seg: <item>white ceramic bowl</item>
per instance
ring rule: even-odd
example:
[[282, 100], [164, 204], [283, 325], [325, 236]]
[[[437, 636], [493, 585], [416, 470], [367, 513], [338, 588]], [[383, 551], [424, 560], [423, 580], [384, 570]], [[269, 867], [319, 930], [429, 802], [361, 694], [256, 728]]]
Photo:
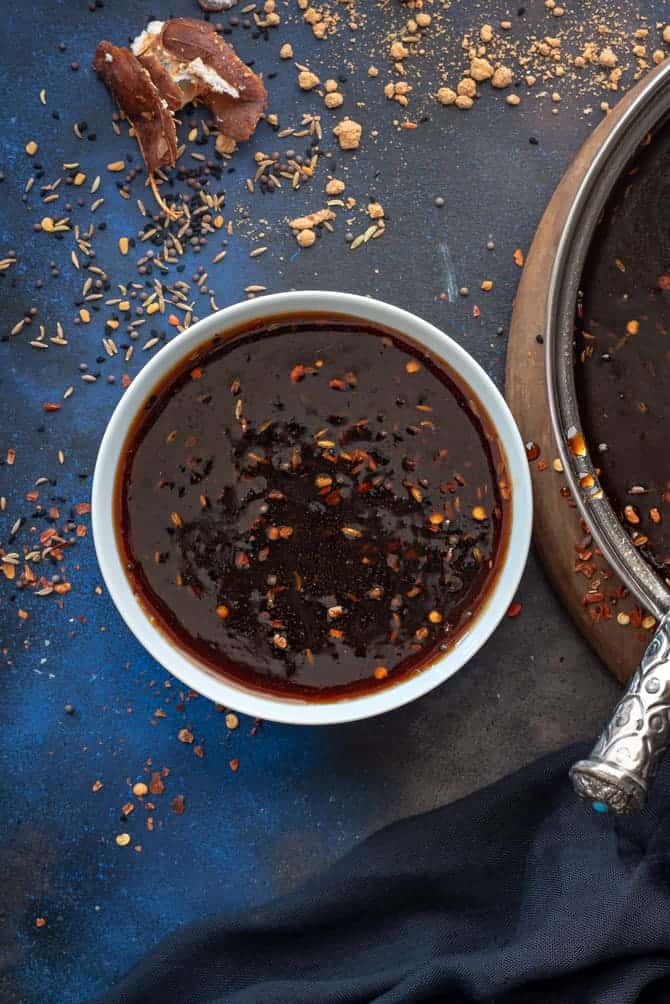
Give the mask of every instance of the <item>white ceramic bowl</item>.
[[[464, 349], [435, 327], [402, 309], [368, 298], [338, 292], [312, 291], [276, 294], [230, 306], [202, 320], [173, 340], [151, 359], [128, 388], [112, 416], [99, 449], [92, 490], [92, 525], [97, 556], [107, 588], [123, 619], [141, 643], [157, 661], [189, 687], [219, 703], [255, 717], [287, 723], [316, 725], [353, 721], [389, 711], [418, 698], [449, 678], [477, 652], [498, 625], [515, 594], [528, 554], [532, 520], [532, 494], [528, 465], [520, 435], [505, 401], [485, 372]], [[502, 565], [483, 605], [452, 647], [416, 675], [362, 696], [317, 703], [259, 692], [216, 674], [173, 643], [151, 620], [138, 600], [123, 567], [114, 528], [113, 497], [117, 467], [131, 423], [157, 384], [183, 359], [214, 336], [266, 317], [305, 312], [337, 313], [388, 327], [408, 336], [444, 360], [472, 390], [485, 409], [502, 445], [512, 488], [512, 525]]]

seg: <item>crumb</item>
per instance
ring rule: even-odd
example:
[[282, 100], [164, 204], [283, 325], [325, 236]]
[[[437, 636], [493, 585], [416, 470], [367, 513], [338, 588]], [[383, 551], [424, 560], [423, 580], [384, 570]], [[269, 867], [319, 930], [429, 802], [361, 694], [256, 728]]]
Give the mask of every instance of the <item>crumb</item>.
[[289, 222], [289, 227], [293, 230], [299, 231], [312, 229], [319, 224], [335, 219], [336, 215], [331, 209], [322, 209], [305, 216], [296, 218]]
[[471, 61], [470, 68], [470, 74], [473, 79], [478, 82], [490, 79], [494, 74], [494, 69], [490, 62], [484, 58], [476, 57]]
[[391, 57], [394, 61], [399, 62], [406, 58], [409, 54], [409, 50], [405, 47], [403, 43], [399, 41], [392, 42], [390, 49], [390, 53]]
[[440, 87], [436, 96], [438, 101], [443, 105], [453, 105], [456, 101], [457, 95], [455, 91], [450, 88], [445, 86], [446, 87]]
[[313, 245], [316, 240], [316, 235], [314, 231], [310, 229], [305, 229], [297, 232], [295, 236], [300, 247], [307, 248]]
[[362, 126], [353, 120], [345, 117], [338, 125], [334, 127], [333, 132], [337, 139], [342, 150], [354, 150], [358, 148], [360, 144], [362, 132]]
[[514, 77], [512, 70], [505, 66], [499, 66], [496, 69], [491, 80], [492, 87], [503, 89], [511, 85], [513, 81]]
[[320, 82], [318, 76], [309, 70], [300, 70], [298, 77], [298, 83], [301, 89], [307, 91], [314, 89]]
[[287, 42], [282, 45], [279, 52], [280, 58], [284, 60], [293, 59], [293, 48], [291, 44]]
[[345, 185], [342, 180], [333, 178], [328, 181], [325, 188], [326, 194], [330, 196], [339, 196], [345, 189]]
[[457, 91], [458, 95], [464, 95], [470, 98], [474, 98], [477, 93], [476, 83], [470, 78], [464, 78], [457, 84]]
[[613, 68], [618, 63], [617, 57], [610, 47], [606, 47], [601, 50], [598, 60], [601, 66], [608, 68]]

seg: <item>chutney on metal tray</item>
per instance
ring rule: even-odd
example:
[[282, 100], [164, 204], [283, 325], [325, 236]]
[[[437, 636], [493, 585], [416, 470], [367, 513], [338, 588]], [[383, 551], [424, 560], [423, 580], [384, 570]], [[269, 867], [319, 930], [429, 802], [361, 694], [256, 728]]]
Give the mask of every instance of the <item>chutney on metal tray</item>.
[[670, 409], [670, 234], [667, 224], [667, 205], [670, 188], [670, 121], [664, 121], [653, 134], [649, 134], [615, 186], [602, 213], [592, 239], [583, 272], [575, 322], [576, 367], [575, 380], [585, 437], [598, 469], [600, 483], [639, 552], [670, 586], [670, 468], [668, 428]]

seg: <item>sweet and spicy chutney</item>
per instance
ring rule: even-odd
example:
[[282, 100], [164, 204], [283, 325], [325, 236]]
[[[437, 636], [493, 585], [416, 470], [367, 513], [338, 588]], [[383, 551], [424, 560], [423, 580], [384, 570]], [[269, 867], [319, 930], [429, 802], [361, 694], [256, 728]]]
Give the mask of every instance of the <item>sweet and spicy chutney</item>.
[[485, 601], [506, 543], [511, 504], [503, 454], [482, 408], [444, 364], [398, 334], [336, 315], [271, 318], [211, 343], [169, 375], [148, 400], [129, 434], [116, 483], [117, 523], [128, 575], [144, 607], [175, 643], [223, 675], [260, 690], [315, 700], [354, 696], [398, 681], [426, 666], [451, 645]]

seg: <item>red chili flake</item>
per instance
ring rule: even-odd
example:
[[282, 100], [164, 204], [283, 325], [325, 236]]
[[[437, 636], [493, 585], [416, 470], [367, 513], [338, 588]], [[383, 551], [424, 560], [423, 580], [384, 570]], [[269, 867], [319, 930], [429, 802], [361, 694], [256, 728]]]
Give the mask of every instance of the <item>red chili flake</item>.
[[583, 574], [589, 581], [592, 578], [596, 570], [596, 564], [584, 562], [575, 563], [574, 572]]
[[338, 378], [334, 378], [329, 381], [329, 385], [331, 389], [343, 391], [347, 388], [344, 380]]
[[81, 503], [76, 503], [74, 508], [77, 515], [83, 515], [88, 513], [91, 511], [91, 507], [90, 503], [86, 502], [79, 502]]
[[640, 607], [636, 606], [630, 612], [630, 622], [633, 627], [637, 629], [642, 626], [643, 617], [643, 613]]
[[194, 736], [192, 731], [188, 728], [183, 728], [179, 730], [177, 737], [180, 742], [187, 744], [192, 744], [194, 741]]
[[198, 380], [202, 378], [203, 372], [202, 367], [196, 367], [191, 371], [190, 376], [192, 380]]
[[177, 795], [172, 799], [171, 807], [174, 813], [178, 815], [183, 815], [185, 811], [185, 799], [184, 795]]
[[585, 606], [602, 603], [604, 601], [605, 597], [604, 593], [599, 591], [592, 591], [585, 594], [582, 599], [582, 604]]
[[306, 370], [303, 364], [298, 364], [291, 369], [290, 376], [291, 382], [296, 383], [300, 381], [304, 378]]
[[159, 795], [164, 792], [165, 788], [160, 771], [152, 772], [151, 779], [149, 786], [149, 791], [155, 795]]
[[232, 772], [237, 772], [239, 768], [239, 759], [235, 758], [234, 758], [229, 761], [229, 766]]
[[513, 254], [513, 259], [516, 265], [520, 267], [524, 266], [524, 260], [525, 260], [523, 251], [518, 247]]
[[235, 556], [235, 566], [239, 569], [241, 569], [249, 566], [249, 558], [247, 554], [243, 552], [238, 552]]
[[670, 275], [661, 275], [658, 279], [658, 284], [660, 288], [666, 290], [670, 290]]
[[129, 374], [123, 373], [121, 377], [121, 386], [125, 389], [131, 385], [132, 379]]
[[537, 464], [537, 467], [538, 471], [543, 472], [547, 470], [548, 464], [546, 460], [544, 459], [540, 459]]
[[45, 412], [56, 412], [61, 410], [61, 404], [59, 403], [48, 402], [44, 402], [42, 407]]
[[197, 745], [193, 747], [193, 750], [194, 754], [200, 758], [204, 758], [204, 747], [201, 745]]
[[476, 305], [474, 305], [472, 311], [472, 315], [474, 318], [478, 318], [481, 316], [481, 312], [480, 308]]
[[10, 467], [14, 464], [16, 456], [16, 451], [10, 447], [7, 451], [6, 460], [7, 463]]
[[514, 618], [518, 617], [522, 610], [522, 604], [517, 602], [513, 602], [509, 607], [507, 611], [507, 616], [510, 618]]
[[35, 926], [38, 928], [42, 928], [46, 926], [47, 922], [45, 918], [43, 917], [37, 917], [35, 920]]

